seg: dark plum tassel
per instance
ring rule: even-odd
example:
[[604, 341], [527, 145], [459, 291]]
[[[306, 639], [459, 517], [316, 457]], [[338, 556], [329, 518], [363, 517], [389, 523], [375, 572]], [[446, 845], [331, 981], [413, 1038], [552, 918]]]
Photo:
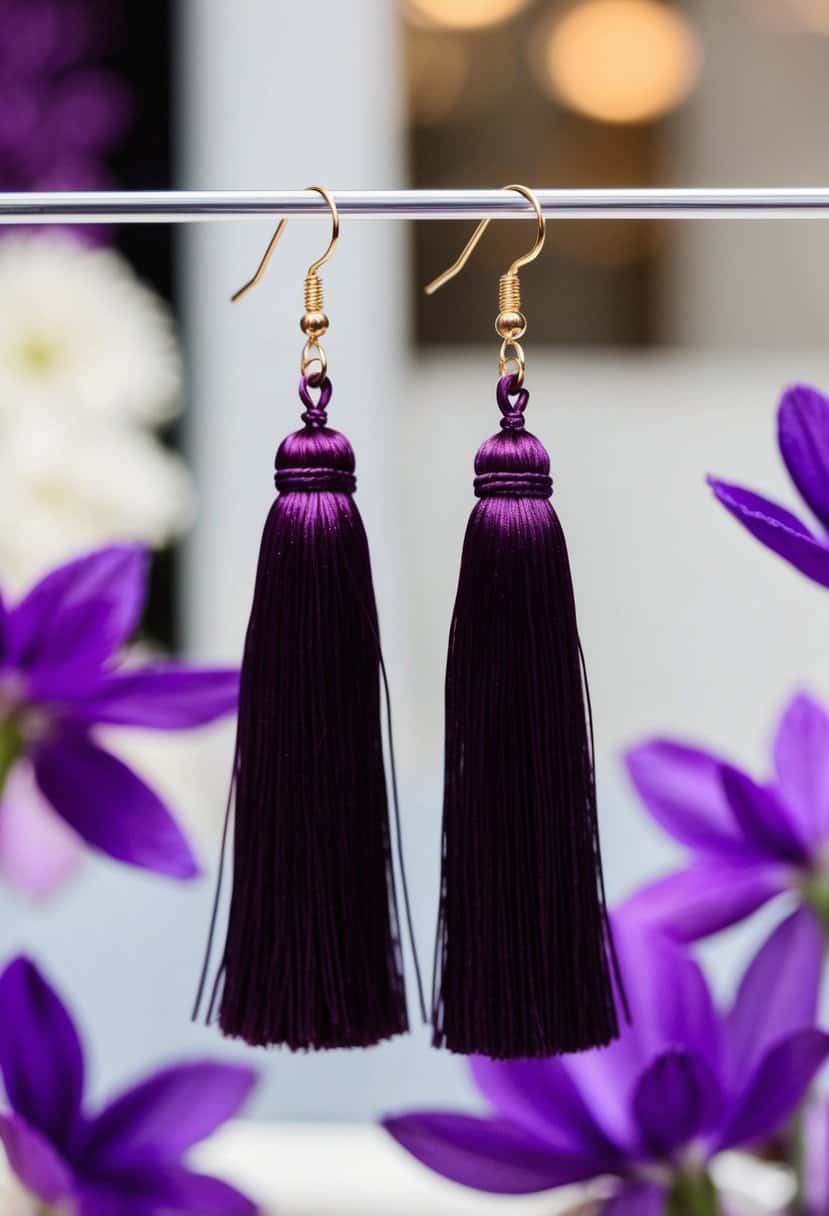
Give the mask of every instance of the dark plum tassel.
[[445, 696], [446, 732], [442, 879], [433, 1004], [434, 1044], [463, 1054], [479, 1053], [502, 1059], [546, 1056], [606, 1044], [619, 1035], [610, 974], [614, 963], [601, 874], [589, 704], [567, 550], [561, 525], [553, 508], [549, 453], [525, 428], [524, 413], [529, 396], [513, 376], [501, 376], [497, 391], [502, 430], [480, 447], [475, 460], [475, 505], [466, 532], [449, 643]]
[[[276, 497], [265, 525], [242, 667], [235, 774], [235, 830], [232, 899], [222, 969], [219, 1020], [223, 1033], [255, 1045], [284, 1044], [294, 1050], [366, 1046], [405, 1031], [408, 1027], [391, 849], [381, 729], [379, 632], [366, 535], [355, 501], [355, 458], [347, 437], [326, 426], [331, 383], [315, 374], [300, 381], [304, 427], [285, 438], [276, 455]], [[320, 389], [315, 405], [308, 386]]]

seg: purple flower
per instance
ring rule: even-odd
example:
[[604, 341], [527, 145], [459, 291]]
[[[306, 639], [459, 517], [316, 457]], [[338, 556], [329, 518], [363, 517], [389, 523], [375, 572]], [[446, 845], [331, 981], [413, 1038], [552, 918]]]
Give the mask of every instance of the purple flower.
[[[117, 27], [117, 6], [101, 0], [0, 0], [0, 190], [34, 191], [49, 190], [100, 190], [115, 185], [106, 161], [109, 153], [122, 141], [131, 124], [134, 105], [127, 81], [101, 64]], [[112, 225], [62, 225], [83, 243], [108, 244], [114, 239]], [[0, 236], [15, 229], [0, 229]]]
[[145, 596], [149, 557], [141, 546], [124, 544], [101, 549], [53, 570], [14, 607], [0, 606], [0, 871], [33, 894], [47, 891], [67, 873], [77, 856], [81, 840], [118, 860], [177, 878], [193, 878], [199, 870], [188, 842], [159, 796], [122, 762], [96, 742], [92, 728], [97, 724], [169, 730], [198, 726], [236, 710], [239, 673], [229, 669], [203, 670], [172, 662], [158, 662], [136, 669], [118, 665], [117, 653], [139, 622]]
[[[4, 33], [0, 47], [0, 189], [9, 191], [84, 190], [105, 188], [114, 184], [105, 157], [123, 138], [132, 120], [133, 100], [125, 80], [99, 64], [113, 38], [116, 25], [115, 6], [96, 0], [0, 0], [0, 27]], [[109, 243], [113, 233], [104, 226], [83, 226], [71, 230], [82, 240]]]
[[474, 1079], [493, 1110], [485, 1117], [430, 1110], [385, 1118], [384, 1126], [399, 1143], [426, 1166], [455, 1181], [483, 1191], [514, 1194], [529, 1193], [606, 1176], [618, 1179], [618, 1191], [605, 1211], [613, 1216], [657, 1216], [670, 1196], [679, 1202], [692, 1189], [710, 1187], [705, 1164], [723, 1149], [751, 1144], [770, 1136], [791, 1115], [829, 1051], [829, 1036], [814, 1027], [822, 948], [820, 932], [810, 911], [801, 908], [777, 928], [745, 972], [732, 1010], [717, 1014], [701, 971], [678, 944], [626, 917], [616, 919], [614, 929], [633, 1018], [613, 1045], [577, 1056], [510, 1062], [477, 1058], [471, 1063]]
[[[5, 36], [0, 51], [0, 84], [5, 104], [0, 129], [0, 148], [4, 154], [3, 170], [24, 172], [45, 167], [63, 153], [105, 152], [125, 134], [132, 112], [130, 95], [124, 80], [99, 66], [113, 41], [118, 19], [114, 5], [93, 0], [0, 0], [0, 13]], [[26, 146], [26, 136], [34, 143], [38, 133], [44, 134], [43, 147]]]
[[191, 1172], [182, 1161], [183, 1154], [237, 1113], [255, 1084], [255, 1073], [246, 1068], [208, 1062], [194, 1062], [166, 1069], [120, 1095], [92, 1118], [83, 1110], [84, 1060], [79, 1036], [66, 1008], [32, 963], [20, 957], [0, 977], [0, 1066], [10, 1113], [0, 1113], [0, 1138], [12, 1170], [27, 1190], [44, 1203], [80, 1216], [154, 1216], [158, 1213], [206, 1216], [248, 1216], [257, 1210], [250, 1200], [223, 1182]]
[[686, 942], [696, 940], [742, 920], [771, 898], [788, 891], [814, 907], [829, 925], [829, 715], [816, 701], [802, 693], [795, 696], [784, 711], [773, 743], [774, 777], [762, 783], [715, 754], [676, 741], [654, 738], [630, 750], [625, 757], [630, 777], [643, 802], [658, 823], [692, 852], [691, 865], [643, 887], [628, 902], [625, 910]]
[[708, 481], [718, 500], [754, 537], [812, 580], [829, 587], [829, 430], [829, 399], [810, 386], [796, 385], [784, 392], [778, 411], [778, 442], [786, 467], [799, 492], [819, 522], [821, 528], [815, 533], [790, 511], [749, 490], [709, 477]]

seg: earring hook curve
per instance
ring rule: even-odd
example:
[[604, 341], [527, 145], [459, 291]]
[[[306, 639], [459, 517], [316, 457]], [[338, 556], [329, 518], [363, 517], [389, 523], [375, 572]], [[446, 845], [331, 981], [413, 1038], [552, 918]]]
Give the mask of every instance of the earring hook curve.
[[[327, 204], [331, 213], [332, 225], [332, 232], [329, 244], [322, 256], [309, 267], [306, 278], [316, 277], [318, 271], [331, 257], [338, 242], [340, 233], [340, 220], [338, 210], [331, 194], [324, 186], [312, 185], [305, 188], [321, 195]], [[287, 218], [281, 218], [271, 238], [259, 265], [251, 278], [231, 296], [231, 301], [236, 302], [250, 290], [260, 282], [268, 266], [270, 260], [287, 222]]]
[[[513, 261], [507, 273], [512, 277], [524, 266], [535, 260], [541, 252], [546, 238], [546, 221], [539, 200], [532, 190], [520, 184], [512, 183], [503, 189], [516, 191], [529, 201], [533, 207], [537, 222], [537, 233], [535, 243], [530, 250]], [[484, 234], [491, 221], [488, 217], [480, 221], [467, 243], [454, 263], [429, 283], [424, 289], [427, 295], [433, 294], [458, 274], [465, 266]]]

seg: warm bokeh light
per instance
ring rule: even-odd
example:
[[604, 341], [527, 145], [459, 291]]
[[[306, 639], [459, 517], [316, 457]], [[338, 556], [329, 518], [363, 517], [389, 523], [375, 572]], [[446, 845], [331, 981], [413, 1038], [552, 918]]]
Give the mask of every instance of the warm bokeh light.
[[404, 12], [407, 18], [418, 24], [461, 30], [473, 30], [493, 26], [506, 21], [514, 16], [527, 5], [527, 0], [406, 0]]
[[688, 96], [698, 76], [701, 60], [700, 44], [691, 23], [681, 12], [660, 0], [581, 0], [555, 19], [544, 33], [545, 43], [538, 55], [543, 85], [565, 105], [595, 120], [611, 123], [638, 123], [650, 121], [674, 109]]
[[829, 0], [789, 0], [790, 7], [798, 20], [810, 30], [825, 35], [829, 36]]

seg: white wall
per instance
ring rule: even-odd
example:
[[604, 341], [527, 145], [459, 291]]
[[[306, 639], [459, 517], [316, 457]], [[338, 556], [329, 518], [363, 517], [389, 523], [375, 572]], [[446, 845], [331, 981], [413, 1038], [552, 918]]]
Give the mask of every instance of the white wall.
[[[663, 182], [687, 186], [818, 186], [827, 180], [826, 115], [829, 110], [829, 38], [810, 34], [787, 14], [789, 6], [781, 0], [695, 0], [688, 8], [700, 31], [706, 54], [699, 88], [671, 126]], [[671, 224], [664, 267], [661, 330], [670, 341], [726, 348], [737, 346], [816, 347], [824, 343], [829, 302], [829, 229], [823, 220], [719, 221]]]

